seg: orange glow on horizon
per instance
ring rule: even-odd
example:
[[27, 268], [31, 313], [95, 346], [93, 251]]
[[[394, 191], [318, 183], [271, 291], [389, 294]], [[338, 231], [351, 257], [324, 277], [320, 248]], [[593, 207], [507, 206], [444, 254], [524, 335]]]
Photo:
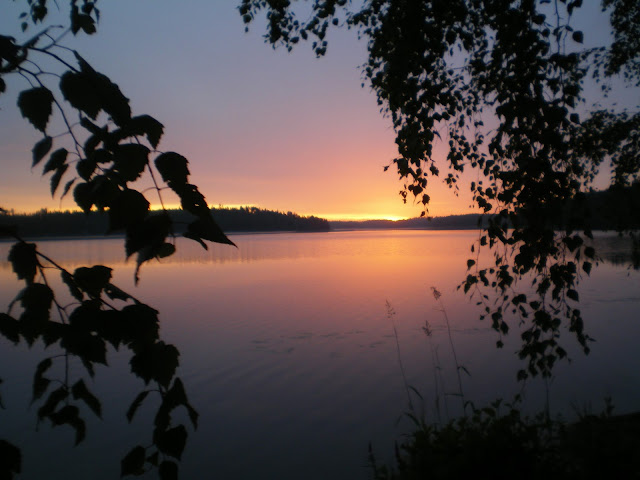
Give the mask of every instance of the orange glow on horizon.
[[[218, 205], [210, 204], [209, 207], [215, 209], [221, 208], [225, 209], [258, 208], [264, 210], [278, 211], [284, 213], [290, 212], [304, 217], [308, 217], [312, 216], [322, 218], [331, 221], [357, 221], [380, 220], [399, 221], [419, 217], [421, 210], [417, 208], [411, 209], [411, 215], [401, 215], [394, 213], [388, 211], [395, 209], [389, 208], [386, 213], [315, 213], [303, 212], [287, 209], [272, 208], [254, 204], [230, 204]], [[44, 210], [49, 213], [60, 212], [78, 212], [82, 211], [75, 205], [70, 208], [38, 208], [10, 209], [11, 213], [18, 215], [29, 214], [34, 214]], [[434, 217], [454, 215], [462, 215], [470, 213], [478, 213], [468, 209], [465, 211], [458, 211], [451, 209], [446, 209], [450, 211], [440, 212], [435, 215], [429, 215]], [[169, 210], [178, 210], [182, 208], [179, 203], [165, 203], [164, 207]], [[157, 211], [163, 209], [159, 203], [152, 203], [150, 207], [150, 211]]]
[[388, 220], [393, 221], [404, 220], [409, 217], [404, 217], [395, 215], [383, 214], [315, 214], [314, 216], [326, 219], [332, 221], [356, 221], [379, 220]]

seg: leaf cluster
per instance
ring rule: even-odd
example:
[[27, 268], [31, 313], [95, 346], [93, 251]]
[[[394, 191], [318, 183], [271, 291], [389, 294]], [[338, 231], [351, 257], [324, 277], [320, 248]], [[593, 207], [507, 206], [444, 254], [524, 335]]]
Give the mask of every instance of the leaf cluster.
[[[53, 428], [65, 425], [74, 430], [76, 446], [84, 440], [87, 434], [85, 410], [101, 419], [103, 407], [101, 400], [91, 390], [89, 381], [95, 378], [97, 365], [106, 366], [109, 346], [117, 350], [125, 348], [131, 352], [130, 366], [132, 374], [140, 378], [148, 388], [137, 396], [126, 415], [130, 423], [148, 394], [159, 395], [161, 400], [155, 416], [151, 447], [135, 447], [122, 461], [122, 475], [138, 474], [157, 468], [161, 478], [177, 478], [178, 465], [188, 437], [186, 425], [173, 423], [172, 414], [179, 407], [184, 408], [193, 426], [197, 426], [198, 414], [189, 402], [182, 381], [175, 374], [180, 361], [177, 348], [160, 340], [159, 333], [158, 312], [111, 283], [111, 269], [101, 265], [81, 267], [69, 272], [38, 251], [35, 245], [21, 240], [10, 248], [9, 258], [16, 275], [25, 282], [25, 287], [11, 304], [8, 313], [0, 313], [0, 334], [15, 345], [23, 341], [29, 346], [40, 340], [47, 347], [62, 352], [47, 357], [38, 364], [33, 377], [32, 404], [37, 404], [37, 422], [47, 421]], [[59, 303], [47, 279], [45, 269], [56, 269], [74, 302], [64, 307]], [[20, 472], [21, 464], [19, 449], [16, 455], [11, 444], [0, 440], [0, 449], [6, 450], [6, 464], [0, 464], [0, 473], [9, 478]], [[89, 377], [70, 372], [69, 365], [73, 357], [80, 361]], [[16, 307], [22, 311], [18, 314], [11, 314]], [[139, 460], [140, 449], [147, 453]], [[123, 302], [119, 308], [111, 302]]]
[[[404, 185], [400, 193], [404, 202], [411, 199], [423, 205], [425, 215], [431, 199], [427, 184], [445, 168], [444, 182], [457, 191], [460, 174], [471, 169], [478, 178], [470, 186], [474, 205], [489, 218], [481, 241], [474, 245], [469, 274], [460, 287], [478, 298], [496, 331], [506, 335], [511, 318], [530, 323], [519, 354], [528, 361], [528, 373], [549, 375], [554, 361], [566, 355], [558, 343], [561, 324], [567, 326], [586, 352], [589, 338], [584, 334], [580, 310], [575, 308], [576, 286], [582, 273], [588, 274], [596, 258], [588, 244], [591, 234], [589, 210], [579, 201], [607, 160], [612, 163], [611, 183], [619, 188], [637, 184], [640, 172], [640, 112], [614, 108], [588, 107], [594, 87], [600, 87], [606, 99], [613, 75], [620, 73], [631, 87], [640, 85], [640, 6], [637, 0], [602, 0], [602, 22], [610, 21], [614, 43], [595, 48], [583, 48], [590, 35], [574, 27], [576, 13], [585, 6], [582, 0], [488, 0], [412, 1], [371, 0], [355, 4], [334, 0], [315, 2], [311, 14], [297, 15], [296, 3], [265, 0], [243, 0], [239, 12], [248, 25], [263, 11], [268, 21], [265, 41], [291, 49], [301, 39], [312, 38], [316, 55], [326, 54], [326, 29], [343, 26], [356, 29], [367, 43], [368, 58], [362, 69], [365, 80], [376, 94], [382, 113], [390, 117], [395, 129], [398, 156], [391, 161]], [[477, 253], [486, 246], [492, 250], [494, 261], [490, 268], [480, 268]], [[511, 304], [527, 290], [516, 283], [525, 277], [537, 296]], [[637, 223], [638, 215], [634, 215], [622, 230]]]
[[[100, 18], [100, 11], [97, 7], [97, 0], [70, 0], [69, 5], [69, 21], [70, 29], [74, 35], [81, 31], [90, 35], [96, 33], [97, 29], [97, 25]], [[43, 23], [49, 12], [49, 6], [51, 2], [47, 0], [27, 0], [28, 9], [22, 12], [19, 16], [21, 28], [23, 32], [27, 30], [30, 25], [35, 25]], [[54, 2], [56, 9], [61, 8], [57, 2]]]
[[[60, 40], [69, 32], [74, 35], [95, 33], [100, 16], [96, 0], [69, 0], [69, 27], [48, 26], [28, 40], [18, 41], [12, 37], [0, 35], [0, 95], [7, 90], [6, 75], [19, 75], [29, 86], [17, 95], [17, 105], [21, 113], [43, 136], [32, 148], [32, 168], [43, 163], [43, 175], [50, 175], [51, 193], [54, 197], [63, 184], [61, 199], [73, 190], [75, 203], [88, 215], [94, 209], [108, 211], [109, 231], [124, 231], [127, 258], [137, 253], [136, 282], [141, 264], [153, 258], [161, 258], [175, 253], [173, 223], [167, 212], [151, 214], [149, 200], [134, 185], [147, 170], [162, 205], [162, 188], [156, 181], [154, 167], [167, 185], [180, 198], [182, 208], [192, 216], [186, 236], [207, 247], [205, 240], [233, 245], [212, 218], [204, 197], [188, 178], [187, 159], [175, 153], [164, 153], [157, 150], [165, 127], [150, 115], [133, 115], [128, 99], [111, 79], [96, 70], [76, 52], [64, 47]], [[122, 475], [137, 474], [156, 467], [161, 478], [177, 478], [178, 466], [188, 435], [186, 426], [173, 424], [171, 414], [178, 406], [185, 408], [195, 428], [198, 414], [188, 402], [182, 383], [176, 376], [179, 359], [179, 350], [159, 339], [158, 312], [112, 284], [110, 267], [99, 265], [68, 271], [18, 237], [15, 228], [2, 225], [0, 233], [16, 237], [20, 241], [11, 248], [9, 259], [16, 275], [27, 284], [11, 303], [7, 313], [0, 314], [0, 333], [15, 345], [23, 341], [29, 346], [40, 340], [48, 347], [61, 349], [62, 354], [46, 358], [37, 366], [33, 382], [33, 403], [38, 403], [38, 421], [46, 421], [54, 427], [66, 425], [74, 429], [76, 445], [86, 436], [85, 408], [101, 418], [103, 404], [92, 392], [86, 378], [71, 379], [69, 364], [71, 357], [79, 359], [89, 377], [95, 377], [97, 365], [107, 365], [107, 348], [127, 348], [131, 353], [131, 372], [142, 379], [147, 386], [156, 385], [135, 400], [127, 415], [130, 421], [148, 392], [156, 392], [163, 398], [155, 421], [152, 446], [156, 451], [146, 456], [144, 447], [137, 447], [122, 460]], [[51, 4], [48, 0], [27, 0], [27, 8], [19, 17], [23, 33], [32, 24], [44, 24]], [[0, 477], [12, 478], [21, 471], [20, 451], [3, 439], [1, 446]], [[57, 270], [75, 302], [65, 306], [59, 302], [47, 279], [45, 269]], [[53, 64], [55, 71], [44, 71], [44, 64]], [[51, 134], [62, 124], [63, 134]], [[53, 34], [61, 28], [63, 32], [58, 37]], [[115, 306], [112, 302], [124, 302], [124, 306]], [[12, 315], [14, 307], [21, 312]], [[56, 369], [64, 373], [56, 377]]]
[[[159, 391], [161, 398], [160, 406], [157, 411], [154, 420], [154, 429], [152, 445], [146, 448], [139, 445], [130, 450], [121, 463], [121, 475], [139, 475], [145, 472], [148, 468], [157, 467], [161, 479], [173, 479], [178, 477], [178, 467], [175, 460], [180, 460], [183, 453], [188, 435], [187, 428], [183, 425], [172, 426], [171, 413], [179, 407], [183, 407], [186, 411], [193, 426], [197, 429], [198, 414], [189, 403], [181, 380], [176, 378], [170, 388]], [[135, 398], [127, 412], [127, 417], [130, 423], [138, 410], [149, 394], [150, 390], [144, 390]]]
[[[32, 148], [32, 167], [43, 164], [42, 175], [50, 175], [50, 190], [54, 197], [61, 187], [61, 198], [72, 192], [76, 204], [88, 215], [93, 209], [109, 211], [109, 232], [124, 231], [126, 256], [137, 255], [136, 282], [140, 266], [150, 259], [165, 257], [175, 252], [173, 222], [166, 212], [151, 214], [149, 199], [135, 186], [146, 171], [151, 179], [160, 204], [164, 205], [162, 194], [163, 186], [156, 181], [157, 173], [180, 200], [182, 209], [192, 215], [185, 236], [199, 242], [206, 250], [208, 241], [234, 245], [222, 231], [211, 216], [205, 198], [195, 184], [189, 182], [188, 160], [177, 153], [157, 151], [164, 129], [163, 125], [149, 114], [133, 116], [129, 100], [111, 79], [96, 70], [76, 52], [65, 48], [46, 30], [21, 44], [11, 37], [0, 36], [0, 75], [19, 74], [30, 83], [30, 88], [19, 93], [17, 103], [20, 113], [44, 136]], [[93, 33], [99, 14], [94, 1], [70, 1], [72, 34]], [[42, 22], [46, 15], [46, 0], [30, 2], [33, 22]], [[60, 74], [41, 70], [38, 62], [47, 57], [64, 70]], [[48, 132], [62, 120], [66, 135], [53, 135]], [[48, 80], [53, 76], [59, 78], [57, 85], [52, 85]], [[73, 124], [70, 117], [77, 114], [78, 121]], [[0, 94], [6, 88], [2, 80]]]

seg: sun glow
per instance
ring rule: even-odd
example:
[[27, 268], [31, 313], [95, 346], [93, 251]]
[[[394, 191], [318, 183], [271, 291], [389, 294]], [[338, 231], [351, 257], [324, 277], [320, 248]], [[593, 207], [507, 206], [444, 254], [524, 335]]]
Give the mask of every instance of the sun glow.
[[[390, 214], [367, 214], [331, 213], [314, 213], [293, 211], [292, 212], [304, 217], [313, 216], [330, 220], [356, 221], [377, 220], [388, 220], [393, 221], [404, 220], [410, 217]], [[254, 208], [277, 211], [283, 211], [278, 209], [254, 204], [217, 204], [219, 205], [210, 204], [209, 207], [213, 209], [231, 209]], [[182, 208], [178, 203], [165, 203], [165, 208], [170, 210]], [[154, 211], [163, 209], [160, 204], [152, 204], [150, 209]]]
[[399, 216], [395, 215], [375, 214], [317, 214], [316, 216], [330, 220], [360, 221], [373, 220], [388, 220], [393, 221], [404, 220], [408, 217]]

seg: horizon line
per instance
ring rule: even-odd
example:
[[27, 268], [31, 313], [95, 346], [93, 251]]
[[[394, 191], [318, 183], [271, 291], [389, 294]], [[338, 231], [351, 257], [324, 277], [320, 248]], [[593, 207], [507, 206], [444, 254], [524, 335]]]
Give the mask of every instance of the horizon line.
[[[263, 210], [286, 213], [290, 212], [303, 217], [315, 217], [331, 221], [343, 221], [347, 222], [352, 221], [360, 222], [367, 221], [389, 221], [393, 222], [418, 218], [420, 216], [410, 217], [397, 215], [344, 213], [345, 214], [335, 213], [320, 214], [316, 213], [300, 213], [289, 209], [285, 210], [272, 209], [253, 204], [209, 204], [209, 209], [226, 209], [257, 208]], [[74, 213], [83, 211], [79, 208], [53, 209], [43, 207], [24, 211], [19, 211], [14, 208], [4, 210], [12, 215], [31, 215], [39, 213]], [[427, 216], [423, 218], [432, 218], [472, 214], [477, 212], [461, 212], [444, 215]], [[180, 204], [165, 204], [165, 210], [182, 210]], [[162, 210], [161, 206], [156, 204], [152, 204], [149, 210], [154, 211]]]

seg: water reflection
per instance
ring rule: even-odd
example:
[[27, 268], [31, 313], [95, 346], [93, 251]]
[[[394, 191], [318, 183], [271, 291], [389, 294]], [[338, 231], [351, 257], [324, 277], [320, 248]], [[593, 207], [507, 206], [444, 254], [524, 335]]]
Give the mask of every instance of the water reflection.
[[[407, 255], [447, 257], [464, 253], [477, 234], [469, 231], [382, 230], [378, 231], [346, 231], [308, 234], [292, 233], [238, 234], [230, 236], [239, 249], [213, 243], [206, 251], [192, 241], [178, 238], [178, 254], [155, 262], [165, 264], [207, 264], [250, 263], [255, 261], [343, 256], [355, 257], [368, 256], [400, 257]], [[124, 237], [112, 236], [62, 239], [43, 239], [33, 240], [69, 269], [90, 263], [117, 266], [128, 265], [123, 249]], [[630, 237], [609, 232], [595, 232], [592, 244], [603, 261], [616, 264], [630, 263], [632, 259], [632, 241]], [[430, 246], [426, 250], [419, 244], [411, 253], [403, 250], [403, 243], [413, 239], [428, 242]], [[0, 241], [0, 259], [5, 260], [11, 242]], [[10, 263], [0, 260], [0, 270], [11, 270]]]
[[[229, 235], [238, 246], [237, 249], [218, 244], [210, 244], [207, 251], [192, 241], [178, 238], [178, 254], [167, 258], [150, 262], [160, 264], [211, 264], [248, 263], [267, 260], [314, 258], [339, 256], [360, 257], [364, 256], [387, 257], [402, 257], [408, 253], [419, 256], [446, 257], [454, 253], [458, 246], [457, 240], [473, 238], [473, 233], [461, 231], [345, 231], [339, 232], [306, 234], [296, 233], [250, 234]], [[61, 263], [70, 268], [83, 265], [87, 263], [117, 266], [128, 265], [124, 253], [124, 238], [114, 237], [97, 238], [88, 237], [59, 240], [38, 240], [38, 244]], [[402, 241], [409, 239], [423, 240], [427, 238], [432, 246], [426, 251], [417, 245], [412, 252], [403, 251]], [[0, 258], [5, 259], [10, 243], [0, 242]], [[0, 262], [0, 269], [11, 269], [9, 262]]]
[[[301, 478], [367, 479], [366, 446], [371, 440], [378, 452], [393, 452], [393, 440], [407, 428], [396, 420], [407, 404], [400, 372], [393, 329], [386, 316], [385, 299], [393, 305], [401, 353], [408, 381], [422, 393], [427, 418], [435, 418], [433, 364], [423, 326], [428, 319], [433, 329], [432, 342], [439, 352], [446, 392], [455, 389], [455, 375], [446, 345], [446, 326], [428, 287], [437, 286], [450, 319], [460, 362], [472, 373], [463, 379], [466, 395], [479, 405], [520, 391], [515, 381], [518, 332], [511, 332], [502, 351], [495, 349], [496, 336], [485, 323], [479, 322], [475, 304], [455, 289], [464, 276], [469, 247], [476, 234], [469, 232], [345, 232], [326, 234], [245, 235], [233, 237], [240, 250], [210, 251], [211, 262], [203, 262], [202, 250], [179, 246], [179, 256], [169, 262], [145, 264], [140, 287], [133, 290], [133, 265], [123, 264], [121, 240], [97, 241], [91, 245], [44, 242], [41, 247], [74, 265], [73, 253], [84, 257], [90, 248], [92, 264], [119, 262], [112, 281], [160, 310], [162, 338], [181, 349], [180, 375], [200, 416], [198, 430], [190, 435], [181, 466], [184, 478], [202, 478], [204, 472], [215, 472], [219, 478]], [[637, 319], [640, 308], [640, 283], [637, 273], [605, 262], [580, 284], [580, 296], [589, 333], [597, 339], [588, 358], [574, 348], [572, 365], [562, 363], [551, 383], [552, 406], [570, 416], [572, 402], [598, 410], [606, 394], [613, 397], [617, 412], [633, 411], [640, 405], [640, 359], [635, 352], [640, 328]], [[119, 458], [150, 432], [140, 425], [153, 425], [153, 413], [139, 411], [142, 422], [127, 426], [126, 411], [140, 389], [139, 380], [130, 377], [127, 356], [111, 351], [110, 368], [96, 367], [96, 377], [105, 380], [88, 386], [116, 413], [106, 413], [103, 426], [88, 420], [88, 438], [76, 451], [87, 463], [77, 468], [66, 465], [69, 454], [61, 445], [69, 446], [74, 439], [47, 436], [41, 441], [32, 433], [34, 412], [9, 418], [2, 413], [2, 429], [28, 446], [30, 457], [56, 467], [65, 478], [112, 478], [120, 475], [118, 462], [107, 474], [97, 473], [94, 464], [106, 465], [105, 450]], [[3, 367], [8, 412], [23, 412], [31, 394], [31, 379], [38, 362], [20, 350], [2, 346], [0, 364], [13, 366], [9, 373]], [[536, 381], [527, 383], [525, 396], [531, 410], [540, 410], [546, 393]], [[0, 275], [1, 295], [16, 291], [15, 277], [5, 268]], [[47, 468], [36, 465], [32, 478], [47, 476]], [[450, 401], [451, 416], [459, 402]], [[229, 256], [222, 262], [217, 254]]]

